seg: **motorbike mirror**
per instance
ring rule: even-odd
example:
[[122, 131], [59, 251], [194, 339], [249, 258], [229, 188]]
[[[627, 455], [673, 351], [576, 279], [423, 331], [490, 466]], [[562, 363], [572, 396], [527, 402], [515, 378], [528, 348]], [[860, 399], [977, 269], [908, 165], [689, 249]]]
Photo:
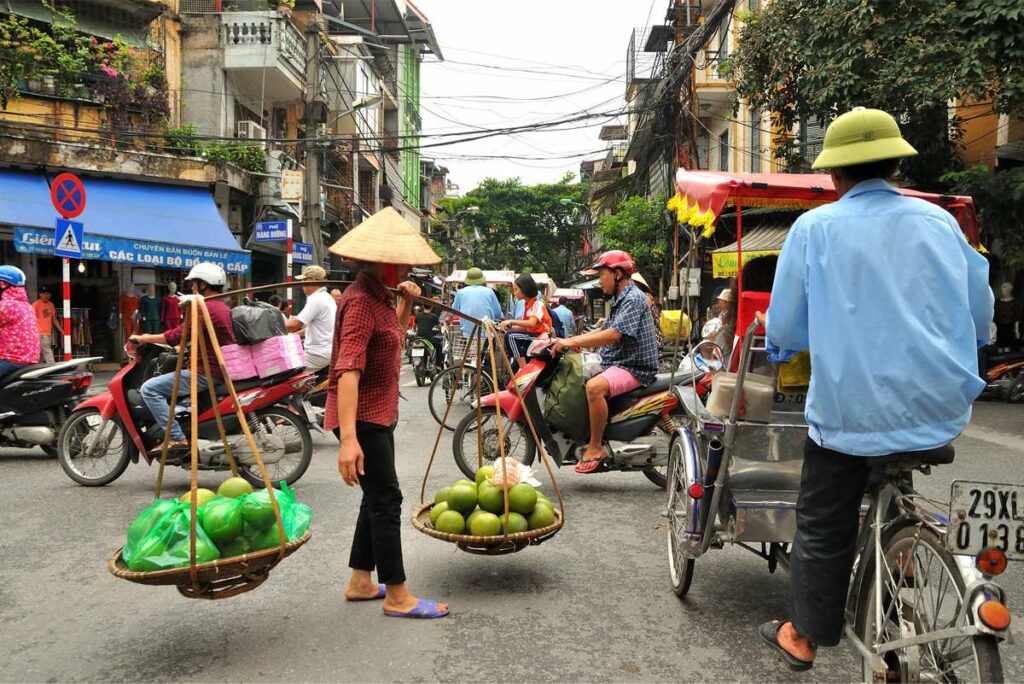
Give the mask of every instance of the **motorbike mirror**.
[[696, 346], [691, 353], [691, 361], [696, 368], [706, 373], [713, 373], [721, 370], [725, 365], [724, 353], [719, 345], [711, 341], [705, 340]]

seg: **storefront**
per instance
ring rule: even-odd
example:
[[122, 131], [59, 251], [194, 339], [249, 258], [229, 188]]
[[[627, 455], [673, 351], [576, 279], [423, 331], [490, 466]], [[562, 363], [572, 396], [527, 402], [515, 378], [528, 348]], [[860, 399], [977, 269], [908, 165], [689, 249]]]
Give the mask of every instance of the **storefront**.
[[[77, 219], [85, 225], [81, 260], [71, 260], [72, 350], [75, 356], [101, 356], [108, 362], [121, 363], [124, 340], [134, 332], [161, 332], [175, 322], [176, 299], [184, 276], [195, 262], [210, 261], [221, 265], [237, 285], [251, 272], [251, 257], [237, 244], [209, 192], [204, 188], [160, 185], [102, 178], [83, 177], [87, 200], [85, 209]], [[51, 205], [49, 187], [52, 175], [3, 169], [0, 173], [0, 234], [6, 263], [16, 263], [27, 273], [30, 298], [35, 298], [40, 285], [50, 286], [59, 313], [62, 305], [62, 260], [53, 256], [57, 213]]]

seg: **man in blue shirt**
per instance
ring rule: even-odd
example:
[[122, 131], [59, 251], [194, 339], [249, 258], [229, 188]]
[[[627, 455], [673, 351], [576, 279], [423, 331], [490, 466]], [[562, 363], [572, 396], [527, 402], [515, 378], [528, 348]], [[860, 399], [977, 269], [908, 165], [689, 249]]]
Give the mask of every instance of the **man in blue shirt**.
[[[453, 302], [452, 307], [461, 312], [480, 320], [488, 318], [496, 322], [502, 320], [502, 311], [494, 292], [485, 285], [486, 280], [481, 268], [473, 267], [468, 270], [464, 282], [464, 287], [457, 291]], [[463, 317], [460, 321], [462, 336], [467, 339], [472, 336], [476, 328], [475, 324]]]
[[561, 322], [565, 333], [567, 337], [575, 335], [576, 331], [575, 323], [573, 313], [570, 309], [557, 298], [552, 298], [553, 310]]
[[601, 347], [601, 364], [604, 371], [589, 379], [586, 384], [590, 425], [590, 441], [576, 468], [576, 472], [587, 474], [597, 472], [606, 456], [603, 449], [603, 433], [608, 421], [608, 400], [654, 382], [658, 365], [658, 353], [654, 323], [646, 297], [633, 283], [630, 277], [635, 269], [632, 257], [625, 251], [613, 250], [603, 254], [593, 266], [598, 272], [602, 290], [611, 297], [611, 313], [600, 330], [557, 341], [554, 350]]
[[896, 121], [884, 112], [859, 108], [837, 118], [829, 127], [814, 167], [829, 169], [840, 200], [801, 215], [790, 231], [779, 258], [768, 315], [757, 314], [766, 325], [769, 351], [783, 359], [799, 350], [810, 349], [812, 376], [806, 406], [809, 437], [805, 445], [791, 572], [791, 622], [771, 621], [760, 626], [759, 633], [795, 671], [811, 668], [817, 646], [835, 646], [842, 635], [844, 606], [855, 552], [860, 507], [873, 457], [944, 447], [960, 433], [970, 420], [971, 404], [985, 386], [978, 376], [976, 347], [987, 343], [993, 311], [987, 261], [968, 244], [951, 214], [931, 203], [901, 195], [886, 181], [898, 171], [899, 159], [917, 154], [901, 135]]

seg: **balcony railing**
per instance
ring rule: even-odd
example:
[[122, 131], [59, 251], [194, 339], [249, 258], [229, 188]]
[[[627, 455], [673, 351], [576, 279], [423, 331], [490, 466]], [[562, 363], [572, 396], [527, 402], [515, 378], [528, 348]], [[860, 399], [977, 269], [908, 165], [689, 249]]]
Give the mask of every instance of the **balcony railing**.
[[225, 50], [225, 68], [271, 68], [278, 64], [283, 65], [293, 78], [300, 83], [304, 80], [305, 48], [305, 39], [287, 15], [275, 12], [230, 12], [221, 15], [222, 25], [221, 43]]

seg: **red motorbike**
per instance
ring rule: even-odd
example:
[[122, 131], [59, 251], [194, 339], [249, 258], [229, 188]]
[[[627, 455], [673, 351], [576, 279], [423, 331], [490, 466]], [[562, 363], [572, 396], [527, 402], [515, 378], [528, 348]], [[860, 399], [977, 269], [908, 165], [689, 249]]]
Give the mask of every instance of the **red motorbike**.
[[[126, 345], [130, 361], [111, 381], [106, 392], [89, 398], [77, 405], [62, 427], [57, 440], [58, 459], [65, 473], [74, 481], [84, 486], [103, 486], [117, 479], [131, 462], [138, 462], [140, 455], [149, 464], [160, 459], [151, 452], [162, 444], [165, 426], [156, 424], [139, 391], [144, 382], [155, 375], [173, 371], [176, 355], [165, 345], [146, 344], [136, 348]], [[304, 474], [311, 461], [312, 442], [307, 415], [302, 403], [303, 394], [313, 385], [314, 375], [299, 369], [279, 376], [234, 382], [238, 400], [262, 459], [275, 486], [286, 480], [291, 485]], [[188, 438], [199, 439], [199, 469], [223, 471], [230, 469], [208, 390], [199, 393], [199, 406], [189, 407], [185, 396], [175, 408], [176, 419]], [[227, 438], [241, 475], [255, 486], [263, 486], [254, 456], [241, 428], [232, 399], [224, 383], [214, 387]], [[168, 453], [168, 463], [189, 469], [191, 457], [189, 450], [176, 450]], [[190, 435], [192, 410], [198, 411], [198, 435]]]
[[[579, 461], [586, 441], [581, 434], [572, 436], [552, 426], [545, 416], [543, 393], [558, 369], [559, 357], [552, 353], [550, 340], [543, 337], [532, 343], [527, 354], [529, 361], [518, 371], [505, 390], [482, 397], [479, 412], [471, 410], [454, 429], [453, 448], [456, 463], [467, 477], [472, 478], [480, 462], [487, 466], [501, 456], [495, 406], [500, 405], [505, 454], [529, 466], [535, 458], [537, 447], [526, 419], [528, 413], [546, 452], [558, 466], [573, 465]], [[702, 363], [687, 371], [657, 374], [654, 383], [609, 400], [609, 419], [604, 434], [604, 446], [607, 456], [598, 472], [639, 470], [657, 486], [666, 487], [670, 439], [676, 428], [676, 420], [686, 418], [686, 408], [700, 404], [710, 385], [710, 373]], [[519, 401], [515, 387], [522, 393], [526, 409]]]

